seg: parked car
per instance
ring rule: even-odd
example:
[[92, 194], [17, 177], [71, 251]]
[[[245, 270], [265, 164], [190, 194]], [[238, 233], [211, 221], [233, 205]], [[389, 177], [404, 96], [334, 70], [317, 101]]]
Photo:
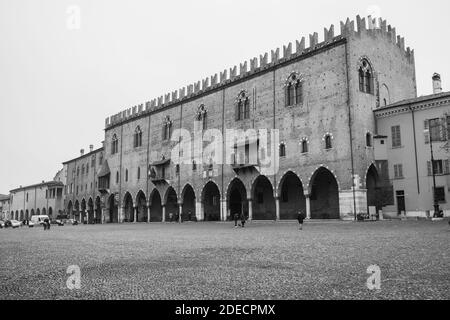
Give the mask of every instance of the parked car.
[[31, 221], [28, 221], [28, 226], [29, 228], [33, 228], [35, 225], [35, 223]]
[[46, 215], [35, 215], [31, 217], [31, 221], [29, 221], [35, 224], [33, 225], [44, 225], [46, 219], [48, 219], [50, 218]]
[[61, 220], [51, 220], [51, 224], [53, 225], [64, 226], [64, 222]]
[[5, 222], [1, 220], [0, 221], [0, 229], [6, 228], [5, 227]]
[[20, 222], [16, 220], [10, 220], [10, 226], [13, 228], [18, 228], [22, 226], [22, 222]]

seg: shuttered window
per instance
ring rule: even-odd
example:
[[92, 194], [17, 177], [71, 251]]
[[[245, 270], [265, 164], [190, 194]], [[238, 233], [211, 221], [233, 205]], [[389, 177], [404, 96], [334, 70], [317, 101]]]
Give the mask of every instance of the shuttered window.
[[392, 147], [394, 148], [398, 147], [401, 147], [401, 139], [400, 126], [394, 126], [391, 128], [392, 138]]

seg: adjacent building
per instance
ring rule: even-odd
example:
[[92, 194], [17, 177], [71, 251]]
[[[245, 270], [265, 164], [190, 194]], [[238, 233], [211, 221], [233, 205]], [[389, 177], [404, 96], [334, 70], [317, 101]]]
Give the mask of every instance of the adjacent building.
[[10, 219], [10, 197], [11, 196], [7, 195], [0, 194], [0, 220], [6, 220]]

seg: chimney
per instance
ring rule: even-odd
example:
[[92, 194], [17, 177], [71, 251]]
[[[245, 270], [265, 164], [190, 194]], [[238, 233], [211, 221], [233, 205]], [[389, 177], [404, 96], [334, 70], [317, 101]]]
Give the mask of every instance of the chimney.
[[94, 146], [92, 145], [89, 146], [90, 152], [93, 152]]
[[432, 78], [433, 82], [433, 94], [437, 94], [442, 93], [442, 89], [441, 78], [440, 74], [436, 73], [435, 72]]
[[84, 149], [81, 149], [80, 151], [80, 155], [83, 156], [84, 154]]

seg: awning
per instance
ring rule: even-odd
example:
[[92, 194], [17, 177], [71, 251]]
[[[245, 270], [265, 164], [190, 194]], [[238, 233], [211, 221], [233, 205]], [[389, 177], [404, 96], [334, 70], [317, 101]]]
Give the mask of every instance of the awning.
[[98, 176], [99, 178], [104, 177], [110, 174], [110, 169], [107, 160], [104, 160], [102, 166], [100, 169], [98, 173]]
[[171, 159], [169, 158], [170, 159], [165, 159], [158, 161], [152, 163], [151, 166], [160, 166], [165, 165], [169, 163], [170, 163]]

